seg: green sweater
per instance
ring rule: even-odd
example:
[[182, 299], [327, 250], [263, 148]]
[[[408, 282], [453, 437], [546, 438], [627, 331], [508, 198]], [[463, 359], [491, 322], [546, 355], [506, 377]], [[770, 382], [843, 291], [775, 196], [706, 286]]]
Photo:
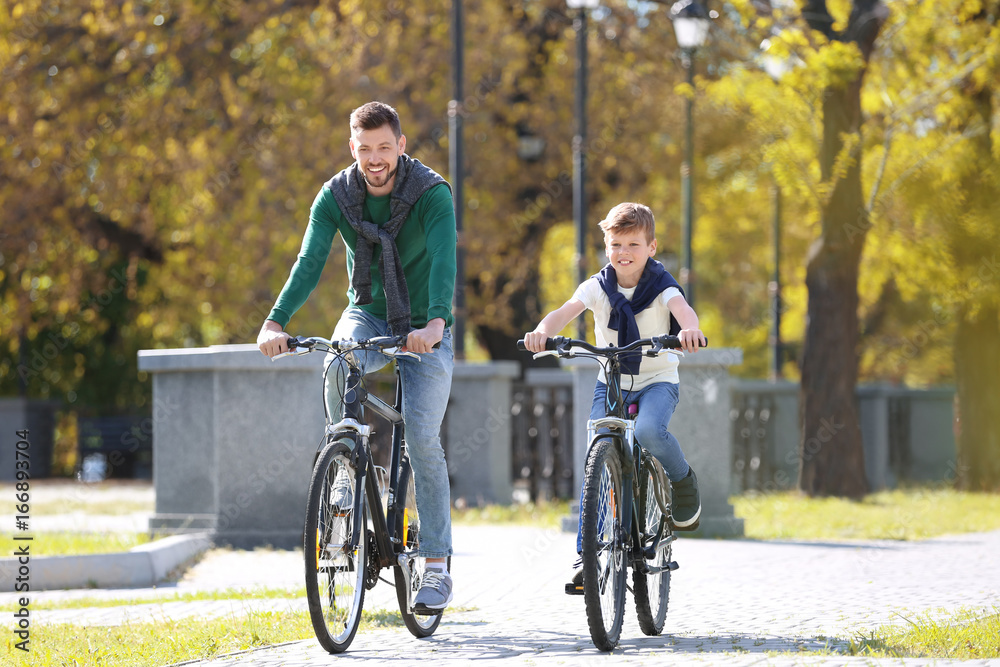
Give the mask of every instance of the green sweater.
[[[409, 294], [412, 327], [423, 328], [431, 318], [444, 318], [447, 327], [453, 325], [452, 302], [456, 277], [456, 253], [457, 235], [452, 196], [447, 185], [443, 183], [430, 188], [413, 206], [396, 239]], [[346, 248], [348, 277], [352, 274], [357, 233], [345, 219], [329, 188], [323, 187], [312, 204], [309, 222], [298, 258], [268, 318], [285, 327], [292, 316], [305, 302], [317, 285], [335, 236], [339, 230]], [[387, 315], [383, 281], [378, 269], [381, 246], [375, 246], [371, 270], [373, 303], [361, 306], [356, 306], [353, 288], [348, 288], [349, 305], [358, 307], [384, 321]], [[368, 194], [365, 199], [365, 218], [381, 227], [390, 219], [390, 195], [374, 196]]]

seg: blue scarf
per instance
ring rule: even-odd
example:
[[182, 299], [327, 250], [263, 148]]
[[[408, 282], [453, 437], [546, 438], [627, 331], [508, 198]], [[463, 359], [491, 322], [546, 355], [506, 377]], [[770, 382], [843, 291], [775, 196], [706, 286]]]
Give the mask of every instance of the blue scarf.
[[[617, 274], [609, 262], [595, 277], [609, 299], [611, 306], [611, 313], [608, 324], [609, 329], [618, 331], [618, 348], [642, 338], [634, 316], [654, 302], [663, 291], [674, 286], [683, 293], [681, 287], [669, 272], [656, 260], [649, 258], [630, 302], [618, 289]], [[621, 357], [622, 371], [633, 375], [638, 374], [641, 357], [640, 351], [635, 351]], [[669, 334], [676, 335], [680, 330], [680, 325], [671, 314]]]

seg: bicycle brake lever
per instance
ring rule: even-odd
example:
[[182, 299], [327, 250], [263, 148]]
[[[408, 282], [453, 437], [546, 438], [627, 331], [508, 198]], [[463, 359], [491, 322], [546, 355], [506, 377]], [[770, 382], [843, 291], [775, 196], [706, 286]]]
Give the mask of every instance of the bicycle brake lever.
[[402, 351], [397, 347], [390, 348], [385, 348], [382, 352], [387, 355], [393, 357], [407, 357], [422, 361], [422, 360], [418, 354], [408, 351]]
[[300, 356], [304, 354], [308, 354], [311, 350], [310, 348], [295, 348], [294, 350], [290, 350], [286, 352], [277, 354], [269, 359], [273, 362], [281, 358], [292, 356]]

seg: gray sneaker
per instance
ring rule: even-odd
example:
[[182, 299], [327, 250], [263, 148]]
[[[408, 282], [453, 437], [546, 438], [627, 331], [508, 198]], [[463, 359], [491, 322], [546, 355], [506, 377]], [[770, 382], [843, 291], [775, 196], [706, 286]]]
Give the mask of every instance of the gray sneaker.
[[336, 516], [346, 516], [353, 508], [354, 497], [352, 480], [350, 472], [346, 467], [342, 467], [338, 471], [330, 492], [330, 503], [332, 512]]
[[424, 574], [421, 586], [414, 601], [414, 613], [427, 615], [440, 613], [453, 599], [452, 580], [451, 575], [432, 569], [427, 569]]

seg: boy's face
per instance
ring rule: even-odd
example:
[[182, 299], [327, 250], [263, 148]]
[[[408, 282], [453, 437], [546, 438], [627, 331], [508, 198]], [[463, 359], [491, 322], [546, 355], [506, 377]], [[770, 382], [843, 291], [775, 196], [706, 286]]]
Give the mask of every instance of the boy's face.
[[656, 242], [655, 237], [651, 242], [647, 241], [644, 232], [633, 230], [625, 232], [618, 232], [610, 231], [605, 234], [606, 252], [609, 261], [616, 272], [619, 285], [625, 287], [632, 287], [638, 284], [648, 258], [653, 257], [656, 251]]

